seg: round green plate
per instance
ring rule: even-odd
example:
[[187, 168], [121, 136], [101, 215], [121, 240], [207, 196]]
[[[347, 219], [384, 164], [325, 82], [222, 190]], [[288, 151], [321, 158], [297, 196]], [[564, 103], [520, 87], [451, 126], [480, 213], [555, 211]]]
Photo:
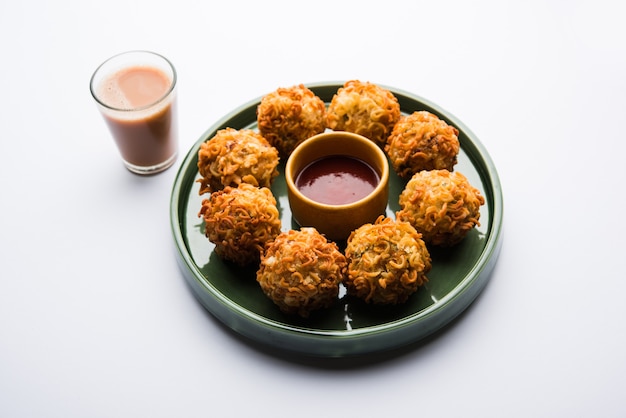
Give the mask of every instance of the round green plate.
[[[174, 182], [171, 198], [170, 217], [178, 260], [185, 278], [202, 305], [229, 328], [261, 345], [301, 355], [321, 357], [347, 357], [396, 349], [415, 342], [441, 329], [469, 306], [483, 289], [496, 262], [501, 243], [503, 211], [503, 199], [497, 172], [487, 152], [473, 133], [452, 115], [430, 102], [412, 94], [385, 86], [398, 98], [403, 113], [407, 114], [417, 110], [428, 110], [458, 128], [461, 148], [455, 170], [463, 173], [485, 198], [486, 204], [481, 207], [481, 226], [476, 228], [457, 246], [446, 249], [430, 248], [433, 268], [428, 275], [429, 281], [403, 304], [391, 307], [379, 307], [368, 305], [343, 294], [333, 308], [315, 313], [307, 320], [283, 314], [262, 292], [256, 281], [256, 267], [242, 268], [221, 260], [213, 251], [214, 245], [205, 237], [203, 221], [198, 215], [204, 197], [199, 195], [197, 154], [201, 144], [225, 127], [256, 129], [256, 110], [260, 98], [240, 107], [209, 128], [189, 151], [182, 163]], [[299, 228], [292, 220], [287, 196], [283, 161], [279, 167], [280, 174], [271, 186], [281, 214], [283, 230]], [[392, 173], [390, 180], [390, 197], [386, 215], [392, 217], [399, 208], [397, 200], [406, 183]], [[343, 83], [308, 84], [311, 90], [328, 103]]]

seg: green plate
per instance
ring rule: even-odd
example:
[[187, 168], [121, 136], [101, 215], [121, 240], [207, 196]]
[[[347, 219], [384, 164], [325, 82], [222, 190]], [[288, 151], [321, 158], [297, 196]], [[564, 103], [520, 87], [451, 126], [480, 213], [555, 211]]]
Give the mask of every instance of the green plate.
[[[255, 279], [256, 267], [242, 268], [223, 261], [213, 252], [214, 247], [205, 236], [203, 221], [198, 215], [203, 197], [199, 196], [197, 154], [201, 144], [225, 127], [256, 129], [256, 110], [261, 98], [252, 101], [235, 110], [209, 128], [189, 151], [182, 163], [174, 182], [171, 198], [171, 226], [177, 250], [177, 257], [184, 276], [194, 293], [205, 308], [233, 331], [263, 346], [300, 355], [320, 357], [345, 357], [382, 352], [403, 347], [418, 341], [443, 328], [472, 303], [487, 283], [497, 258], [501, 244], [503, 212], [503, 199], [497, 172], [487, 152], [473, 133], [457, 118], [429, 101], [407, 92], [384, 86], [396, 96], [404, 114], [419, 110], [428, 110], [458, 128], [461, 148], [455, 170], [463, 173], [485, 198], [486, 204], [481, 207], [481, 226], [476, 228], [456, 247], [445, 249], [430, 248], [433, 266], [428, 276], [429, 282], [418, 290], [406, 303], [392, 307], [375, 307], [351, 298], [342, 293], [335, 307], [315, 313], [307, 320], [283, 314], [262, 292]], [[291, 216], [284, 177], [284, 162], [279, 166], [280, 174], [271, 186], [281, 214], [283, 230], [298, 229]], [[397, 200], [406, 183], [393, 173], [390, 177], [390, 197], [386, 215], [393, 217], [399, 206]], [[344, 83], [320, 83], [307, 86], [327, 103]]]

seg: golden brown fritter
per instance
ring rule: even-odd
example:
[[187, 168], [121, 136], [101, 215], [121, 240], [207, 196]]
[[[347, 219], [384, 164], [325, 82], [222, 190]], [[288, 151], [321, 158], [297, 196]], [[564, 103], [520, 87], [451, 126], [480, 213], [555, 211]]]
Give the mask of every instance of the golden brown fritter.
[[281, 233], [274, 241], [268, 243], [261, 258], [260, 268], [257, 273], [257, 280], [263, 291], [283, 312], [308, 317], [310, 313], [316, 310], [329, 307], [338, 300], [339, 284], [344, 280], [346, 265], [346, 259], [334, 242], [328, 240], [315, 229], [310, 227]]
[[288, 157], [296, 146], [307, 138], [323, 132], [326, 127], [326, 112], [325, 103], [308, 88], [301, 84], [287, 88], [279, 88], [263, 97], [257, 109], [257, 120], [259, 131], [279, 152], [282, 157]]
[[232, 128], [226, 128], [219, 131], [210, 139], [202, 144], [198, 152], [198, 171], [202, 178], [197, 181], [201, 183], [199, 194], [211, 193], [222, 189], [226, 186], [236, 187], [241, 183], [247, 183], [259, 187], [270, 187], [273, 180], [278, 174], [277, 168], [279, 161], [278, 151], [260, 134], [250, 129], [237, 130]]
[[205, 234], [210, 241], [215, 244], [215, 252], [222, 258], [241, 265], [245, 265], [259, 260], [261, 252], [266, 242], [272, 240], [280, 233], [281, 223], [275, 199], [271, 192], [268, 188], [258, 188], [246, 183], [242, 183], [236, 188], [228, 186], [220, 191], [212, 193], [209, 198], [203, 200], [199, 216], [203, 217], [205, 224]]
[[431, 258], [426, 246], [419, 233], [407, 222], [396, 221], [391, 218], [381, 216], [372, 224], [366, 224], [355, 230], [348, 239], [345, 252], [348, 262], [348, 275], [344, 283], [347, 289], [348, 294], [359, 298], [368, 303], [383, 305], [402, 303], [422, 285], [428, 281], [426, 274], [431, 270]]
[[399, 176], [408, 179], [414, 174], [423, 170], [432, 170], [445, 169], [453, 172], [460, 146], [458, 138], [459, 131], [455, 128], [428, 111], [417, 111], [409, 115], [401, 117], [394, 127], [387, 141], [385, 151], [389, 157], [394, 169]]
[[398, 198], [401, 209], [396, 214], [397, 219], [411, 223], [417, 231], [421, 233], [425, 243], [445, 247], [454, 245], [460, 242], [473, 227], [479, 226], [480, 206], [485, 203], [485, 199], [476, 188], [472, 186], [463, 174], [446, 170], [433, 170], [418, 172], [411, 178]]
[[370, 139], [382, 148], [385, 144], [389, 135], [400, 116], [400, 108], [397, 98], [389, 91], [372, 83], [355, 80], [350, 80], [341, 87], [333, 97], [327, 111], [328, 128], [335, 130], [353, 132], [364, 136]]

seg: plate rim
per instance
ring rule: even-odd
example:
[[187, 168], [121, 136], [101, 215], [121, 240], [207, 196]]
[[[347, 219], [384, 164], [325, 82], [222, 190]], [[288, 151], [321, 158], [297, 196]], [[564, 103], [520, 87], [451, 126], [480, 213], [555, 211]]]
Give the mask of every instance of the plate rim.
[[[435, 303], [420, 311], [399, 319], [375, 325], [348, 330], [323, 330], [282, 323], [245, 308], [234, 302], [216, 288], [204, 276], [195, 263], [189, 251], [183, 251], [187, 246], [181, 227], [180, 207], [181, 199], [187, 200], [187, 194], [182, 194], [183, 190], [190, 191], [185, 183], [190, 171], [197, 172], [197, 150], [210, 134], [225, 127], [243, 114], [255, 110], [263, 95], [248, 101], [229, 112], [203, 132], [184, 157], [174, 179], [170, 199], [170, 224], [177, 252], [177, 260], [185, 279], [191, 286], [196, 296], [207, 310], [235, 332], [264, 345], [294, 353], [325, 357], [343, 357], [389, 350], [420, 340], [442, 329], [468, 307], [482, 291], [489, 280], [501, 249], [504, 202], [499, 176], [490, 155], [478, 138], [461, 120], [435, 103], [418, 95], [390, 86], [377, 84], [393, 93], [401, 103], [407, 101], [428, 108], [454, 125], [465, 134], [469, 142], [460, 145], [470, 148], [473, 160], [478, 156], [482, 161], [480, 169], [473, 162], [493, 200], [490, 212], [490, 226], [485, 247], [471, 269], [459, 283]], [[324, 89], [337, 90], [345, 81], [302, 83], [315, 92]], [[379, 344], [369, 347], [359, 342], [379, 338], [381, 334], [398, 337], [397, 343]], [[421, 330], [416, 326], [430, 317], [434, 325]], [[349, 347], [341, 345], [344, 340], [354, 340]], [[401, 335], [403, 331], [416, 331], [412, 336]], [[259, 336], [259, 325], [264, 332]], [[311, 346], [310, 342], [315, 342], [318, 346]], [[442, 317], [444, 312], [450, 312], [447, 316]]]

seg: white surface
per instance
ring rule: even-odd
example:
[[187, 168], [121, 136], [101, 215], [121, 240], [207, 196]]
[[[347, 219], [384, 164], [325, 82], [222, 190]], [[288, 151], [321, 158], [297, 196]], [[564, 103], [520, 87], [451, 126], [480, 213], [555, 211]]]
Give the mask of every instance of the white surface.
[[[623, 7], [617, 1], [339, 2], [165, 2], [126, 0], [101, 2], [1, 2], [0, 9], [1, 150], [0, 283], [0, 417], [270, 416], [388, 416], [415, 411], [415, 416], [546, 417], [626, 416], [626, 369], [624, 220], [624, 115], [626, 111], [626, 33]], [[485, 144], [498, 168], [505, 196], [505, 235], [501, 256], [488, 287], [461, 319], [436, 338], [400, 356], [349, 367], [287, 360], [251, 347], [229, 333], [197, 303], [177, 268], [168, 220], [170, 188], [183, 156], [171, 170], [149, 179], [127, 173], [88, 92], [89, 77], [99, 63], [117, 52], [137, 48], [155, 50], [173, 60], [179, 74], [180, 148], [183, 155], [209, 126], [236, 107], [283, 85], [357, 78], [400, 88], [430, 99], [461, 119]]]

